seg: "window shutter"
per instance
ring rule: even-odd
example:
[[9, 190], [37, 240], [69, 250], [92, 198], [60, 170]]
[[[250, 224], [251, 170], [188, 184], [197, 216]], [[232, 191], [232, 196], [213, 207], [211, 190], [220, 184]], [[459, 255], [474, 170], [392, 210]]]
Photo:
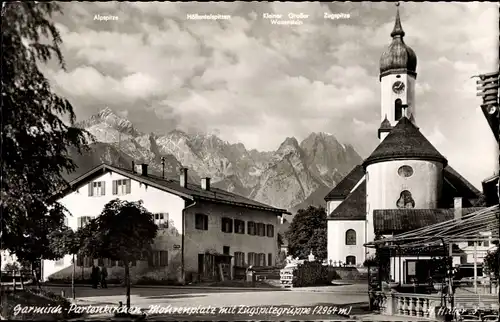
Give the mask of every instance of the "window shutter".
[[93, 196], [93, 182], [90, 182], [88, 185], [88, 196]]
[[101, 196], [104, 196], [105, 194], [105, 183], [107, 182], [103, 181], [102, 180], [102, 185]]
[[82, 226], [82, 217], [78, 217], [77, 220], [77, 228], [81, 228]]
[[117, 187], [117, 180], [113, 180], [112, 185], [112, 193], [113, 195], [117, 195], [118, 194]]
[[126, 181], [126, 192], [127, 194], [131, 193], [131, 181], [132, 180], [128, 179]]

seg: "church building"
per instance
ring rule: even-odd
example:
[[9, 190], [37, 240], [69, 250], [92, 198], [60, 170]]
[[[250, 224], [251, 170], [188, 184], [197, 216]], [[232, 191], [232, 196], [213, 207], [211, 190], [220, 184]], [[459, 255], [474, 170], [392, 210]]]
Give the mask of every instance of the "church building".
[[412, 230], [446, 220], [453, 219], [459, 209], [461, 216], [480, 209], [474, 206], [482, 193], [478, 190], [451, 167], [445, 157], [426, 139], [417, 126], [415, 93], [417, 58], [416, 54], [404, 41], [405, 33], [402, 28], [398, 7], [394, 27], [391, 35], [392, 41], [388, 48], [382, 55], [380, 60], [381, 110], [381, 123], [378, 132], [380, 143], [370, 156], [357, 166], [326, 195], [328, 226], [328, 262], [340, 262], [359, 267], [375, 251], [362, 245], [373, 240], [377, 236], [386, 236]]

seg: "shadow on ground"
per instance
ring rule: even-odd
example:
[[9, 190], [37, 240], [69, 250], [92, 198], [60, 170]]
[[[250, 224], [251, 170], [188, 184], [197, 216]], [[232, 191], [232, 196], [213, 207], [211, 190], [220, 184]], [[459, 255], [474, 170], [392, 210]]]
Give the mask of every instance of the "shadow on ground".
[[[171, 288], [167, 287], [131, 287], [131, 295], [134, 295], [142, 297], [161, 296], [172, 294], [179, 295], [197, 293], [220, 293], [221, 290], [208, 288], [204, 289], [195, 290], [187, 288], [186, 289], [180, 288]], [[116, 286], [111, 286], [105, 289], [96, 289], [86, 286], [76, 286], [75, 288], [76, 298], [83, 298], [103, 296], [109, 297], [110, 296], [121, 296], [126, 294], [126, 290], [124, 287]], [[43, 286], [43, 289], [54, 293], [60, 295], [64, 293], [64, 296], [70, 298], [72, 293], [71, 286], [62, 285], [58, 286]], [[258, 291], [250, 289], [246, 290], [238, 289], [224, 289], [223, 293], [240, 293]]]

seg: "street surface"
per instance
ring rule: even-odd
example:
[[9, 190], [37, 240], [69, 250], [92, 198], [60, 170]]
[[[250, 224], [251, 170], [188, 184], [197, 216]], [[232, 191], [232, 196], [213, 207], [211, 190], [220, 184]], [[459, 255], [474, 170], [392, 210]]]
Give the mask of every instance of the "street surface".
[[[131, 306], [148, 313], [148, 320], [249, 320], [310, 320], [314, 319], [347, 320], [350, 315], [366, 313], [368, 297], [362, 286], [349, 285], [318, 288], [296, 288], [292, 290], [269, 290], [197, 288], [144, 287], [131, 289]], [[76, 303], [81, 308], [88, 306], [116, 308], [121, 300], [125, 305], [125, 287], [111, 287], [107, 289], [93, 289], [89, 287], [76, 287], [76, 294], [77, 298]], [[63, 289], [66, 297], [71, 297], [71, 287], [63, 286], [45, 286], [44, 288], [60, 295]], [[102, 319], [108, 317], [112, 314], [92, 314], [88, 318]]]

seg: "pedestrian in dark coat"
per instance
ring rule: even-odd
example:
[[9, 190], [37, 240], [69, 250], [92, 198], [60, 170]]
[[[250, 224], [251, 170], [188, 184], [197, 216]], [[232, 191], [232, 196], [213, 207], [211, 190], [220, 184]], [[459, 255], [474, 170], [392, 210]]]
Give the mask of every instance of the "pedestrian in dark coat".
[[92, 282], [92, 288], [97, 288], [99, 283], [100, 275], [99, 268], [93, 265], [92, 266], [91, 278]]
[[101, 269], [101, 288], [107, 288], [107, 281], [106, 281], [108, 274], [107, 270], [105, 266], [104, 265]]

